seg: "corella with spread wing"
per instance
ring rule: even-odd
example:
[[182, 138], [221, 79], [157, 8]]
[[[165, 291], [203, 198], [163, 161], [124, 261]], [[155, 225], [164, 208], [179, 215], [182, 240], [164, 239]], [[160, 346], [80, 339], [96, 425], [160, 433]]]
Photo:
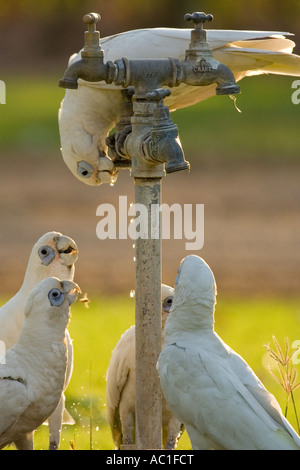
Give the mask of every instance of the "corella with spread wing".
[[[119, 120], [123, 96], [121, 87], [103, 82], [88, 82], [78, 78], [78, 90], [67, 90], [59, 111], [59, 126], [63, 159], [73, 174], [81, 181], [89, 185], [98, 185], [102, 183], [113, 183], [117, 177], [117, 172], [113, 162], [109, 156], [106, 138]], [[300, 57], [292, 53], [295, 44], [289, 37], [290, 33], [262, 31], [207, 30], [207, 40], [212, 50], [215, 59], [229, 67], [237, 81], [247, 76], [268, 73], [295, 76], [300, 76]], [[169, 57], [183, 61], [191, 39], [191, 29], [154, 28], [130, 31], [100, 39], [106, 62], [124, 58], [131, 59], [156, 59]], [[193, 86], [182, 83], [178, 86], [173, 87], [171, 95], [165, 99], [165, 104], [172, 110], [190, 106], [215, 95], [217, 83], [204, 86]], [[69, 63], [72, 64], [81, 59], [81, 53], [71, 57]]]
[[[35, 243], [31, 251], [26, 270], [23, 283], [18, 292], [5, 304], [0, 309], [0, 339], [5, 345], [6, 351], [16, 343], [20, 333], [24, 319], [24, 307], [31, 290], [43, 279], [53, 276], [72, 281], [74, 276], [75, 266], [78, 256], [78, 249], [76, 243], [69, 237], [58, 232], [53, 231], [45, 234]], [[64, 408], [65, 397], [62, 392], [61, 399], [53, 415], [49, 417], [50, 443], [49, 445], [51, 449], [55, 449], [59, 446], [62, 420], [62, 416], [64, 413], [64, 422], [69, 424], [73, 422], [71, 417]], [[68, 349], [68, 361], [64, 391], [67, 388], [72, 374], [73, 362], [73, 348], [71, 339], [67, 330], [66, 337]]]
[[74, 282], [67, 280], [60, 281], [56, 278], [47, 278], [40, 282], [32, 291], [27, 300], [24, 311], [24, 322], [16, 344], [7, 351], [4, 363], [0, 365], [0, 449], [14, 442], [18, 449], [33, 450], [32, 432], [40, 425], [54, 412], [60, 400], [64, 388], [68, 350], [66, 340], [66, 329], [69, 321], [71, 304], [75, 301], [80, 290]]
[[214, 330], [214, 312], [216, 300], [216, 283], [211, 269], [201, 257], [191, 255], [182, 260], [175, 283], [173, 305], [165, 326], [165, 344], [158, 361], [158, 370], [162, 389], [168, 405], [178, 419], [184, 423], [194, 449], [259, 450], [300, 450], [300, 438], [284, 416], [276, 399], [267, 390], [243, 358], [226, 345]]

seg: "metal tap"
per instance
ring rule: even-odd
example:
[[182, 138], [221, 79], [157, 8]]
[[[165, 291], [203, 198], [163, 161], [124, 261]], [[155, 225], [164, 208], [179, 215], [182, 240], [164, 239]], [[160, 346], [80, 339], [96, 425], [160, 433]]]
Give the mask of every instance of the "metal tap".
[[182, 74], [180, 80], [189, 85], [198, 86], [209, 85], [217, 82], [216, 95], [232, 94], [236, 94], [240, 93], [240, 87], [237, 85], [233, 74], [228, 67], [214, 59], [212, 51], [207, 40], [207, 34], [203, 27], [205, 21], [213, 21], [213, 16], [202, 12], [195, 12], [184, 16], [185, 20], [193, 22], [195, 29], [191, 31], [191, 40], [190, 47], [186, 52], [186, 56], [185, 60], [182, 64]]
[[[133, 94], [133, 114], [131, 117], [131, 126], [120, 127], [117, 123], [117, 132], [106, 141], [112, 143], [114, 158], [123, 158], [132, 159], [132, 176], [143, 176], [145, 172], [151, 172], [152, 176], [157, 175], [163, 176], [164, 172], [169, 173], [182, 170], [190, 169], [190, 164], [185, 160], [183, 150], [180, 142], [177, 125], [175, 125], [169, 115], [169, 110], [167, 106], [164, 106], [163, 99], [171, 94], [171, 89], [156, 89], [147, 93], [141, 99], [141, 95]], [[114, 160], [115, 163], [120, 160]]]
[[190, 164], [185, 159], [178, 132], [178, 128], [176, 124], [174, 124], [169, 114], [169, 108], [164, 106], [163, 99], [171, 94], [171, 90], [167, 89], [158, 89], [147, 94], [146, 97], [148, 101], [156, 101], [157, 105], [153, 113], [154, 117], [154, 121], [150, 133], [150, 138], [144, 143], [145, 159], [149, 161], [160, 162], [165, 162], [165, 173], [169, 173], [182, 170], [190, 169]]
[[83, 21], [88, 25], [88, 31], [85, 32], [85, 42], [84, 47], [81, 53], [81, 60], [72, 63], [66, 70], [63, 77], [59, 82], [59, 86], [63, 88], [78, 89], [78, 79], [80, 78], [86, 81], [96, 82], [105, 80], [108, 83], [112, 83], [114, 78], [115, 67], [111, 60], [104, 64], [104, 52], [100, 45], [100, 33], [96, 29], [96, 24], [101, 18], [99, 14], [95, 13], [89, 13], [83, 17]]

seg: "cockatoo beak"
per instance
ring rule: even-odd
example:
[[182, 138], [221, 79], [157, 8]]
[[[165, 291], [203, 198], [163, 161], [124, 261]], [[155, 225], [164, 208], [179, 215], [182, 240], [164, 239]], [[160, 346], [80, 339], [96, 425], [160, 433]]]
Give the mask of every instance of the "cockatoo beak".
[[101, 183], [102, 184], [113, 184], [115, 183], [117, 179], [118, 171], [115, 167], [113, 162], [104, 152], [100, 152], [99, 154], [98, 165], [98, 179]]
[[63, 289], [66, 295], [70, 306], [77, 300], [78, 294], [82, 293], [81, 292], [81, 290], [79, 286], [75, 283], [74, 282], [65, 280], [66, 281], [62, 281], [62, 283]]
[[76, 243], [69, 237], [62, 235], [64, 236], [59, 236], [57, 240], [56, 245], [57, 250], [60, 255], [60, 259], [65, 262], [66, 265], [69, 266], [73, 264], [77, 261], [78, 257], [78, 249]]

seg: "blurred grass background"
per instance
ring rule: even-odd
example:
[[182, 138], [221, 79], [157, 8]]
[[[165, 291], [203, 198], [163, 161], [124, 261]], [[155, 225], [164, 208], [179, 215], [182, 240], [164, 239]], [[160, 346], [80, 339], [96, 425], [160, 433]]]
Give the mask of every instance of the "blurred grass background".
[[[114, 201], [118, 194], [133, 195], [128, 174], [121, 174], [114, 189], [101, 186], [96, 191], [75, 180], [60, 157], [57, 112], [65, 91], [57, 87], [70, 55], [82, 47], [84, 28], [81, 17], [89, 11], [99, 11], [103, 17], [100, 26], [102, 36], [133, 28], [159, 26], [184, 27], [183, 14], [201, 9], [215, 15], [214, 28], [287, 30], [296, 33], [297, 52], [300, 44], [299, 27], [300, 4], [298, 0], [286, 2], [283, 16], [281, 3], [275, 0], [252, 1], [250, 17], [248, 2], [222, 1], [157, 1], [140, 3], [134, 0], [124, 7], [124, 1], [112, 0], [104, 5], [101, 1], [54, 0], [37, 5], [33, 0], [0, 0], [1, 79], [6, 82], [6, 105], [0, 105], [0, 294], [3, 300], [18, 290], [32, 245], [41, 234], [53, 228], [73, 237], [79, 245], [80, 256], [76, 269], [76, 280], [91, 299], [89, 310], [80, 303], [74, 304], [70, 332], [74, 340], [75, 360], [73, 377], [66, 394], [68, 409], [76, 419], [76, 426], [64, 426], [61, 448], [68, 449], [72, 440], [76, 449], [89, 449], [92, 441], [94, 449], [113, 449], [113, 443], [106, 423], [105, 396], [105, 376], [112, 350], [123, 332], [134, 323], [134, 301], [128, 295], [133, 287], [132, 242], [98, 243], [95, 232], [95, 207], [101, 202]], [[205, 245], [198, 254], [207, 260], [215, 273], [219, 292], [216, 314], [216, 330], [226, 342], [244, 357], [284, 408], [285, 394], [266, 369], [264, 344], [268, 344], [275, 334], [281, 343], [288, 337], [291, 343], [299, 338], [300, 297], [299, 293], [300, 187], [297, 183], [300, 166], [299, 106], [291, 103], [293, 77], [262, 76], [244, 79], [240, 82], [242, 93], [237, 99], [238, 113], [229, 97], [215, 97], [191, 108], [175, 112], [171, 117], [178, 126], [185, 154], [192, 166], [191, 175], [170, 175], [163, 183], [163, 202], [178, 202], [179, 195], [183, 202], [205, 202]], [[175, 245], [172, 240], [163, 243], [163, 281], [173, 285], [179, 260], [186, 255], [183, 245]], [[37, 449], [46, 449], [48, 441], [47, 427], [43, 426], [36, 432], [35, 443]], [[186, 435], [178, 448], [190, 448]], [[296, 401], [300, 405], [300, 391], [295, 391]], [[289, 419], [296, 426], [295, 418], [290, 411]], [[90, 414], [92, 418], [92, 439], [90, 435]]]
[[[199, 147], [203, 152], [201, 163], [206, 164], [213, 163], [248, 162], [261, 163], [275, 160], [291, 162], [299, 159], [300, 136], [298, 131], [299, 117], [299, 107], [291, 102], [293, 77], [270, 76], [248, 77], [240, 82], [242, 93], [236, 97], [236, 103], [241, 112], [235, 110], [233, 101], [227, 96], [216, 96], [187, 109], [179, 110], [170, 115], [178, 127], [185, 154], [193, 156], [197, 154]], [[27, 73], [17, 76], [2, 74], [6, 85], [6, 95], [7, 105], [3, 106], [0, 116], [0, 141], [2, 158], [9, 152], [28, 152], [34, 157], [43, 150], [46, 156], [59, 150], [59, 138], [57, 118], [58, 108], [65, 92], [57, 86], [61, 73], [45, 75]]]

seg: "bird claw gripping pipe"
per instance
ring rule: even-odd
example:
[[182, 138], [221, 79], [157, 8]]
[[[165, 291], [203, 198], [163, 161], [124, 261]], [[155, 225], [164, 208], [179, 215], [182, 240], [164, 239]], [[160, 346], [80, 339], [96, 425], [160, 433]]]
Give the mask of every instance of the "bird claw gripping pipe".
[[206, 38], [206, 32], [203, 26], [206, 21], [212, 21], [213, 17], [200, 12], [185, 15], [185, 20], [193, 23], [194, 28], [191, 32], [191, 41], [184, 62], [173, 58], [159, 59], [118, 59], [113, 63], [109, 61], [104, 63], [104, 52], [101, 48], [100, 41], [100, 33], [96, 29], [96, 24], [100, 19], [100, 15], [96, 13], [91, 13], [84, 16], [83, 21], [88, 25], [88, 29], [85, 33], [85, 41], [84, 48], [81, 54], [81, 60], [70, 65], [59, 83], [60, 87], [76, 89], [78, 85], [78, 78], [92, 82], [103, 81], [117, 85], [129, 90], [123, 93], [124, 101], [119, 121], [116, 127], [116, 132], [106, 140], [115, 166], [119, 168], [131, 166], [133, 176], [143, 177], [145, 173], [150, 172], [154, 176], [190, 168], [189, 163], [185, 160], [178, 134], [177, 126], [171, 120], [168, 109], [163, 103], [163, 99], [171, 93], [169, 89], [163, 89], [163, 87], [175, 87], [183, 83], [194, 86], [204, 86], [216, 83], [216, 95], [240, 93], [240, 88], [236, 83], [233, 73], [228, 67], [214, 59], [212, 52]]

